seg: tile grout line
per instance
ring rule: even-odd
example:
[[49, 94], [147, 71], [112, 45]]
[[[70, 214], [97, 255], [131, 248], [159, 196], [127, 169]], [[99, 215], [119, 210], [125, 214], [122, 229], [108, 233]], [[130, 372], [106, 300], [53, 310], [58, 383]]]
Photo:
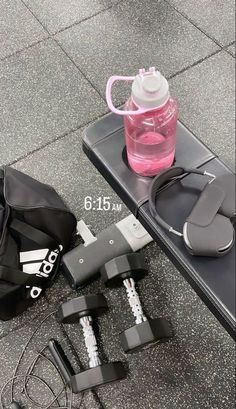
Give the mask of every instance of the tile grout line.
[[31, 14], [38, 22], [48, 34], [51, 38], [51, 35], [47, 28], [46, 27], [39, 19], [34, 13], [31, 9], [25, 2], [24, 0], [21, 0], [22, 3]]
[[71, 129], [55, 138], [53, 140], [49, 141], [45, 144], [37, 148], [36, 148], [29, 152], [24, 155], [21, 156], [10, 162], [5, 164], [5, 166], [11, 166], [23, 160], [37, 152], [38, 152], [51, 145], [56, 142], [61, 140], [74, 133], [88, 125], [92, 123], [106, 115], [108, 112], [107, 110], [99, 115], [93, 118], [92, 120], [82, 124], [75, 128]]
[[50, 36], [51, 37], [52, 37], [62, 32], [88, 20], [101, 14], [106, 11], [111, 9], [112, 8], [125, 1], [126, 0], [117, 0], [117, 2], [97, 12], [96, 13], [84, 18], [84, 19], [77, 21], [76, 21], [73, 23], [54, 32], [55, 33], [50, 33], [46, 27], [38, 18], [31, 9], [25, 2], [26, 1], [22, 0], [21, 1], [34, 17], [42, 26], [48, 33]]
[[169, 76], [166, 78], [169, 80], [176, 77], [177, 76], [192, 68], [214, 56], [218, 54], [223, 51], [222, 49], [218, 49], [207, 56], [200, 59], [196, 61], [190, 65], [184, 68]]
[[23, 155], [12, 161], [4, 165], [6, 166], [11, 166], [23, 160], [37, 152], [44, 149], [45, 148], [58, 141], [64, 138], [77, 131], [81, 128], [86, 125], [85, 123], [85, 125], [81, 125], [77, 128], [72, 129], [65, 133], [64, 133], [56, 138], [39, 147], [32, 150], [24, 155]]
[[168, 1], [170, 0], [164, 0], [168, 5], [184, 18], [190, 23], [203, 34], [213, 42], [219, 47], [222, 49], [224, 47], [213, 37], [212, 37], [195, 23], [188, 15], [181, 11], [172, 4]]
[[126, 0], [118, 0], [117, 2], [110, 6], [90, 16], [79, 21], [74, 22], [74, 23], [59, 30], [54, 33], [50, 33], [47, 28], [43, 24], [25, 3], [24, 0], [20, 0], [21, 2], [33, 16], [36, 19], [46, 32], [47, 32], [48, 36], [35, 42], [31, 44], [4, 57], [0, 58], [0, 61], [3, 61], [24, 51], [29, 49], [34, 46], [49, 39], [54, 39], [54, 36], [71, 28], [92, 18], [97, 16], [97, 15], [101, 14], [106, 11], [111, 9], [112, 8], [125, 1]]
[[231, 52], [228, 48], [234, 45], [235, 45], [235, 41], [232, 42], [227, 45], [223, 47], [223, 51], [227, 52], [231, 57], [235, 58], [235, 56], [232, 51]]
[[[89, 83], [91, 86], [98, 94], [102, 99], [104, 102], [104, 98], [101, 94], [87, 77], [81, 70], [77, 65], [75, 62], [63, 48], [60, 43], [56, 40], [53, 35], [52, 36], [46, 27], [38, 18], [29, 7], [25, 4], [24, 0], [21, 0], [21, 1], [33, 16], [41, 25], [48, 34], [50, 39], [52, 39], [60, 48], [66, 56], [73, 64], [81, 74]], [[122, 1], [124, 0], [120, 0]]]
[[230, 51], [229, 50], [225, 50], [227, 53], [229, 55], [233, 58], [235, 59], [235, 54], [234, 54]]
[[37, 45], [44, 42], [45, 41], [49, 40], [52, 37], [48, 36], [44, 38], [37, 41], [33, 43], [28, 46], [27, 46], [22, 49], [18, 50], [13, 53], [1, 58], [0, 57], [0, 62], [7, 60], [9, 58], [14, 57], [14, 56], [24, 52], [25, 51], [29, 50], [28, 49], [32, 48]]
[[233, 52], [230, 51], [226, 49], [227, 50], [223, 50], [228, 53], [227, 54], [231, 56], [231, 57], [235, 59], [235, 54], [234, 56]]
[[74, 22], [74, 23], [59, 30], [52, 34], [52, 36], [56, 36], [56, 35], [61, 33], [67, 30], [68, 29], [70, 29], [77, 25], [78, 25], [87, 21], [94, 17], [95, 17], [109, 10], [114, 7], [115, 7], [125, 1], [126, 0], [120, 0], [110, 6], [102, 10], [101, 10], [94, 14], [83, 19], [79, 21]]
[[102, 94], [95, 86], [90, 80], [84, 73], [81, 69], [65, 50], [61, 44], [57, 41], [57, 39], [52, 37], [52, 39], [63, 52], [66, 56], [72, 63], [77, 69], [78, 71], [86, 80], [97, 93], [102, 100], [105, 101], [105, 97]]
[[225, 49], [233, 45], [235, 45], [236, 42], [234, 41], [233, 41], [228, 44], [222, 47], [224, 49]]

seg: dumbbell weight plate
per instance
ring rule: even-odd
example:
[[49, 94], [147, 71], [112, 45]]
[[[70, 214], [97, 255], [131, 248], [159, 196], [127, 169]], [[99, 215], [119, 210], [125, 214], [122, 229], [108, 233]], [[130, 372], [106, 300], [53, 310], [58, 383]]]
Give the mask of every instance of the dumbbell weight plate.
[[71, 383], [72, 391], [76, 394], [88, 390], [94, 389], [100, 386], [123, 379], [126, 375], [125, 368], [121, 362], [113, 362], [105, 364], [83, 371], [75, 375], [71, 378]]
[[154, 318], [136, 325], [126, 330], [120, 334], [120, 339], [123, 350], [127, 353], [131, 353], [136, 352], [139, 350], [148, 348], [154, 346], [159, 343], [165, 342], [174, 335], [172, 327], [169, 321], [164, 318]]
[[103, 294], [91, 294], [79, 297], [78, 297], [71, 300], [62, 304], [58, 311], [57, 316], [58, 320], [62, 323], [66, 323], [71, 324], [79, 322], [80, 318], [87, 316], [98, 316], [105, 312], [108, 308], [107, 301]]
[[128, 278], [132, 278], [136, 281], [140, 280], [147, 275], [148, 271], [144, 258], [141, 253], [130, 253], [115, 258], [106, 263], [100, 270], [102, 279], [105, 285], [111, 287], [118, 287], [122, 285], [124, 280]]

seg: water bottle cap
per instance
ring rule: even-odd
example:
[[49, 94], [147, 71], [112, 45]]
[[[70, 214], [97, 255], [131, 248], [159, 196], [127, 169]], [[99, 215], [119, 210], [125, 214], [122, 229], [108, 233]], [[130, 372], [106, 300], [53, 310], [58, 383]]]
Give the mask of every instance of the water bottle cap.
[[165, 104], [169, 98], [169, 85], [165, 77], [161, 75], [159, 71], [155, 70], [155, 67], [151, 67], [148, 72], [144, 70], [146, 69], [141, 69], [138, 74], [135, 78], [132, 85], [132, 98], [135, 104], [140, 107], [145, 108], [157, 108]]

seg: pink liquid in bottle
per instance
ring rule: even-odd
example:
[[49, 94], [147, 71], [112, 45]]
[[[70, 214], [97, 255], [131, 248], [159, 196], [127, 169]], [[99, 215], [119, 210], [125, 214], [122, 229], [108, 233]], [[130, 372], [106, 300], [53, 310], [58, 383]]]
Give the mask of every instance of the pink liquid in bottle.
[[[170, 97], [164, 106], [140, 115], [128, 115], [124, 117], [125, 132], [125, 136], [128, 160], [130, 166], [133, 171], [143, 176], [153, 176], [160, 172], [160, 171], [169, 167], [173, 164], [175, 154], [176, 136], [177, 112], [177, 107], [175, 101]], [[135, 108], [134, 104], [130, 98], [127, 103], [125, 109], [128, 110], [134, 110]]]

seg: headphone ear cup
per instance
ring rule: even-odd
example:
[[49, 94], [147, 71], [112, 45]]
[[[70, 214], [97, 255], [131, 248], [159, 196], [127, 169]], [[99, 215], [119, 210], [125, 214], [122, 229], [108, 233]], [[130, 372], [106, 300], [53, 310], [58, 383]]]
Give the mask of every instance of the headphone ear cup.
[[186, 246], [189, 252], [193, 255], [214, 257], [218, 257], [223, 256], [228, 253], [231, 249], [234, 243], [235, 237], [234, 230], [232, 224], [228, 218], [217, 213], [211, 223], [206, 226], [203, 226], [195, 224], [190, 221], [186, 221], [184, 225], [183, 232], [183, 238]]
[[231, 219], [232, 222], [235, 223], [236, 217], [236, 207], [235, 203], [236, 199], [235, 192], [235, 186], [236, 182], [235, 178], [235, 174], [231, 173], [232, 174], [225, 174], [216, 178], [210, 185], [217, 186], [225, 192], [225, 198], [220, 208], [219, 209], [219, 213]]
[[184, 225], [183, 230], [183, 236], [185, 244], [190, 253], [196, 255], [217, 257], [225, 255], [230, 250], [234, 243], [234, 230], [229, 218], [217, 213], [227, 197], [221, 187], [216, 184], [210, 183], [205, 188], [199, 197]]

